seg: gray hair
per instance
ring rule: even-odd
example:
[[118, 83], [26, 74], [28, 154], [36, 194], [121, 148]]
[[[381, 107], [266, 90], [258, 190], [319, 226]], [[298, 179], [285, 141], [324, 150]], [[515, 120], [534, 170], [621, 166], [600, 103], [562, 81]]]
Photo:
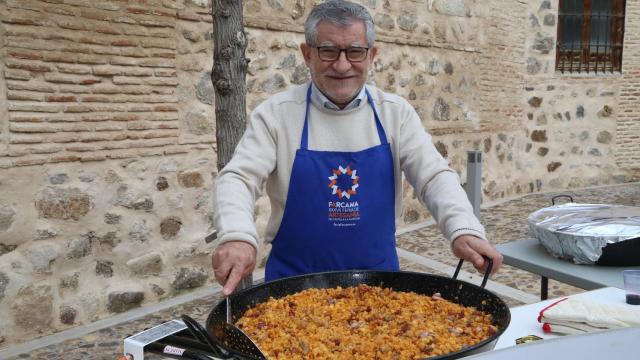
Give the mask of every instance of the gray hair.
[[367, 9], [360, 5], [348, 1], [340, 0], [330, 0], [314, 7], [311, 11], [305, 23], [305, 40], [308, 45], [312, 46], [316, 46], [317, 34], [317, 26], [322, 21], [328, 21], [337, 26], [344, 27], [351, 25], [356, 21], [363, 21], [366, 29], [366, 38], [368, 47], [373, 47], [375, 39], [375, 32], [373, 19]]

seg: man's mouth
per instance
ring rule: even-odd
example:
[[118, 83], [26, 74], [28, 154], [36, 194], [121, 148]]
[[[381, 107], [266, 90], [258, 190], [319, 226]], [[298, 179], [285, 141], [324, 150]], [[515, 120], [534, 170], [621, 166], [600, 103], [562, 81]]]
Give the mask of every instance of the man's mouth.
[[329, 75], [326, 77], [328, 77], [335, 80], [344, 80], [351, 79], [356, 77], [355, 75], [345, 76], [333, 76]]

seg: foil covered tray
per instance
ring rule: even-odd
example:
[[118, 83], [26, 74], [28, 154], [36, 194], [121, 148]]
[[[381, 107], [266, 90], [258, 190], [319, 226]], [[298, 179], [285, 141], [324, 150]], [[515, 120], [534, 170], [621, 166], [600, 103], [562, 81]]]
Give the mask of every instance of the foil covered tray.
[[554, 257], [570, 260], [577, 264], [596, 264], [603, 254], [604, 249], [609, 245], [611, 249], [625, 242], [631, 243], [633, 241], [635, 247], [640, 241], [640, 207], [635, 207], [619, 205], [567, 203], [560, 205], [556, 205], [535, 211], [528, 218], [529, 231]]

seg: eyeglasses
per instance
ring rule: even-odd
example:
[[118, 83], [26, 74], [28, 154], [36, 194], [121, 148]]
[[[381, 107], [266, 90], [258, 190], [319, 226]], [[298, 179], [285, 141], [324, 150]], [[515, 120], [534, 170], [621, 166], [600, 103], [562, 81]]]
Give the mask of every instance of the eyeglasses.
[[323, 61], [335, 61], [339, 58], [341, 53], [344, 52], [348, 61], [353, 62], [360, 62], [366, 59], [369, 48], [363, 47], [358, 47], [340, 48], [332, 46], [321, 46], [317, 47], [319, 58]]

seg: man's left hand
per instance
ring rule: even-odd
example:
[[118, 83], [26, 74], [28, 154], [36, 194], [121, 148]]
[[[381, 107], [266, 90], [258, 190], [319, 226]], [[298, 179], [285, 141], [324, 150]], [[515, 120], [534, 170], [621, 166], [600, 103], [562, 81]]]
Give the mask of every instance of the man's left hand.
[[471, 262], [476, 269], [481, 273], [485, 273], [488, 264], [483, 257], [483, 255], [493, 260], [492, 274], [496, 272], [500, 267], [503, 261], [503, 256], [496, 250], [494, 246], [487, 241], [471, 235], [462, 235], [453, 240], [453, 252], [457, 257]]

